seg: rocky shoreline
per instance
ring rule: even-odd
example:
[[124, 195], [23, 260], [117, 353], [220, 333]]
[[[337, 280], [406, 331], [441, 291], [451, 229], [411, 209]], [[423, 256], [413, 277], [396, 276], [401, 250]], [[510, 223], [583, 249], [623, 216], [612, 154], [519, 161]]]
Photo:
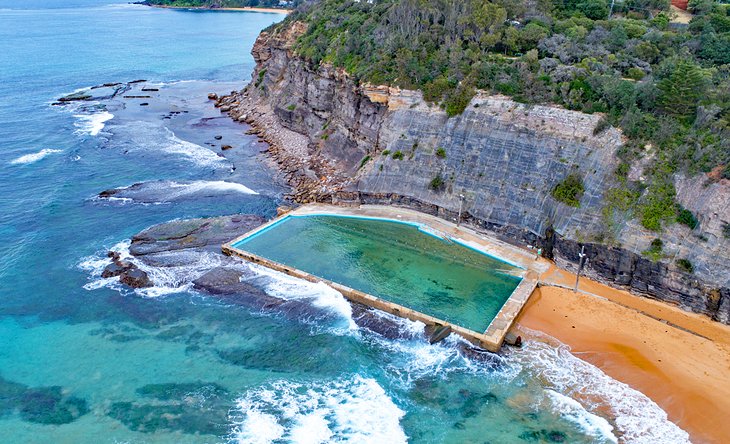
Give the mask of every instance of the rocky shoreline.
[[[454, 220], [460, 212], [463, 222], [519, 246], [540, 246], [544, 255], [571, 272], [577, 271], [580, 249], [585, 246], [587, 257], [583, 273], [598, 281], [701, 314], [730, 325], [730, 277], [727, 272], [728, 243], [721, 232], [722, 218], [729, 218], [727, 184], [715, 184], [710, 187], [681, 186], [693, 192], [679, 193], [680, 203], [700, 216], [701, 234], [675, 224], [663, 233], [651, 233], [629, 220], [613, 233], [614, 242], [595, 241], [607, 230], [603, 217], [604, 195], [617, 162], [614, 153], [623, 141], [615, 128], [595, 136], [592, 130], [598, 117], [550, 107], [527, 108], [503, 98], [478, 95], [463, 116], [448, 120], [443, 112], [424, 103], [419, 93], [366, 85], [356, 86], [346, 73], [326, 66], [312, 67], [292, 53], [292, 45], [305, 29], [302, 23], [293, 22], [282, 29], [261, 33], [252, 51], [257, 64], [252, 80], [244, 90], [213, 98], [217, 107], [236, 121], [247, 123], [271, 147], [266, 152], [294, 190], [289, 197], [298, 203], [317, 202], [351, 205], [372, 203], [403, 206]], [[549, 196], [554, 183], [571, 169], [565, 158], [569, 156], [577, 159], [572, 168], [587, 169], [586, 197], [579, 208], [564, 206]], [[695, 272], [687, 273], [670, 260], [653, 261], [641, 254], [656, 236], [662, 236], [668, 257], [690, 257]], [[447, 183], [443, 191], [430, 190], [429, 182], [435, 173]], [[437, 143], [449, 147], [443, 160], [434, 155]], [[390, 157], [394, 152], [401, 152], [402, 161]], [[679, 178], [680, 184], [702, 180]]]
[[[256, 215], [234, 215], [209, 218], [177, 220], [153, 226], [133, 236], [129, 248], [130, 259], [125, 259], [116, 251], [109, 251], [108, 255], [113, 261], [101, 272], [104, 278], [118, 277], [120, 282], [132, 288], [147, 288], [156, 284], [144, 269], [187, 266], [196, 254], [215, 254], [216, 265], [191, 281], [192, 288], [226, 303], [241, 305], [264, 311], [275, 311], [293, 319], [301, 319], [316, 316], [322, 310], [306, 300], [284, 299], [269, 295], [256, 272], [249, 268], [238, 259], [224, 255], [220, 248], [222, 244], [264, 223], [264, 219]], [[445, 333], [433, 327], [427, 327], [417, 334], [405, 327], [401, 320], [358, 303], [348, 301], [352, 309], [352, 319], [359, 327], [367, 329], [389, 339], [406, 339], [418, 336], [425, 340], [444, 339]], [[458, 341], [456, 345], [464, 355], [473, 359], [497, 365], [498, 361], [492, 353], [470, 345], [463, 341]]]

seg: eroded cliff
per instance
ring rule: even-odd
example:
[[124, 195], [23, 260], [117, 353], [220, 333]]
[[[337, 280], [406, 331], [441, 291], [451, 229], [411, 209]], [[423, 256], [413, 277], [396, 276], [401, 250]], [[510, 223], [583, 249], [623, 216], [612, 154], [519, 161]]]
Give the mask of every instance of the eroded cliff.
[[[420, 92], [380, 86], [360, 85], [345, 72], [326, 65], [311, 66], [293, 53], [293, 45], [306, 26], [298, 22], [260, 35], [252, 51], [257, 64], [251, 83], [242, 91], [220, 99], [217, 104], [236, 120], [249, 122], [271, 145], [270, 151], [295, 189], [294, 200], [345, 203], [381, 203], [411, 207], [454, 220], [461, 209], [462, 221], [518, 244], [542, 246], [544, 253], [566, 269], [576, 270], [581, 245], [586, 247], [586, 275], [655, 298], [674, 302], [686, 309], [705, 314], [721, 322], [730, 323], [730, 239], [722, 232], [730, 221], [730, 182], [720, 180], [706, 186], [705, 176], [675, 178], [679, 202], [699, 216], [699, 226], [693, 230], [677, 223], [661, 234], [648, 231], [624, 214], [607, 211], [606, 192], [618, 186], [613, 175], [618, 163], [616, 153], [623, 143], [621, 132], [614, 128], [597, 131], [600, 115], [590, 115], [549, 106], [525, 106], [505, 97], [476, 94], [462, 115], [450, 118], [437, 106], [424, 101]], [[578, 208], [554, 200], [550, 191], [572, 172], [582, 176], [585, 189]], [[664, 243], [662, 256], [650, 258], [642, 254], [659, 235]], [[676, 258], [686, 258], [695, 266], [691, 274], [677, 267]]]

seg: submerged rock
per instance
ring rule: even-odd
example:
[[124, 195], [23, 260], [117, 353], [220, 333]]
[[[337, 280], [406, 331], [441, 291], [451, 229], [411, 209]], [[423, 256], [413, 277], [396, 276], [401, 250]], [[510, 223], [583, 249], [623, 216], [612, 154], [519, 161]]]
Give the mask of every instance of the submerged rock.
[[67, 424], [84, 415], [90, 411], [85, 400], [74, 396], [66, 397], [62, 395], [62, 388], [58, 386], [52, 387], [44, 387], [27, 391], [23, 396], [21, 401], [20, 414], [21, 418], [29, 422], [45, 424]]
[[137, 389], [137, 393], [141, 396], [154, 399], [152, 404], [140, 404], [129, 402], [115, 402], [108, 410], [108, 416], [121, 422], [131, 430], [146, 433], [153, 433], [159, 430], [176, 431], [187, 434], [222, 435], [229, 431], [227, 418], [231, 400], [229, 392], [224, 386], [210, 382], [193, 382], [191, 383], [169, 383], [149, 384]]
[[57, 425], [70, 423], [89, 412], [86, 400], [78, 397], [64, 394], [63, 388], [59, 386], [41, 387], [29, 387], [23, 384], [6, 380], [0, 376], [0, 417], [11, 414], [16, 410], [24, 421], [41, 424], [50, 424]]

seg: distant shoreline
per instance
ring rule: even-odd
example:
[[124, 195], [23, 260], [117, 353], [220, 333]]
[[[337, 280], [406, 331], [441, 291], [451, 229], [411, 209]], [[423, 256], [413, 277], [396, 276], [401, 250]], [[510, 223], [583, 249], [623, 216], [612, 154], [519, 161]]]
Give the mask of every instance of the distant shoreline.
[[214, 8], [198, 6], [191, 6], [185, 7], [179, 6], [157, 5], [143, 3], [139, 3], [147, 6], [157, 8], [183, 10], [192, 10], [219, 11], [228, 11], [251, 12], [276, 13], [281, 14], [288, 14], [293, 11], [289, 9], [277, 8], [246, 7], [230, 7]]

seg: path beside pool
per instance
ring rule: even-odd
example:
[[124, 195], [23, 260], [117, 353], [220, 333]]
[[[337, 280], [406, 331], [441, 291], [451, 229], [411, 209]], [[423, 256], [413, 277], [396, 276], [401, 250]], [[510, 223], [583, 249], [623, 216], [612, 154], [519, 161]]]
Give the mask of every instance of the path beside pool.
[[[299, 278], [314, 282], [324, 282], [339, 291], [347, 299], [409, 319], [423, 322], [427, 325], [448, 327], [453, 331], [476, 345], [495, 352], [500, 349], [506, 335], [539, 282], [539, 276], [550, 268], [550, 262], [543, 259], [537, 259], [534, 253], [477, 232], [468, 227], [460, 226], [440, 218], [412, 210], [390, 206], [368, 205], [349, 207], [318, 204], [309, 204], [282, 215], [265, 224], [223, 245], [222, 249], [225, 254], [238, 257]], [[433, 235], [444, 238], [498, 259], [521, 269], [520, 273], [522, 280], [503, 305], [486, 330], [482, 332], [474, 331], [398, 304], [377, 297], [347, 286], [342, 283], [330, 281], [285, 264], [281, 264], [245, 250], [245, 246], [239, 246], [241, 241], [264, 232], [288, 217], [295, 216], [324, 216], [322, 215], [378, 219], [403, 222], [418, 225], [420, 230]]]

